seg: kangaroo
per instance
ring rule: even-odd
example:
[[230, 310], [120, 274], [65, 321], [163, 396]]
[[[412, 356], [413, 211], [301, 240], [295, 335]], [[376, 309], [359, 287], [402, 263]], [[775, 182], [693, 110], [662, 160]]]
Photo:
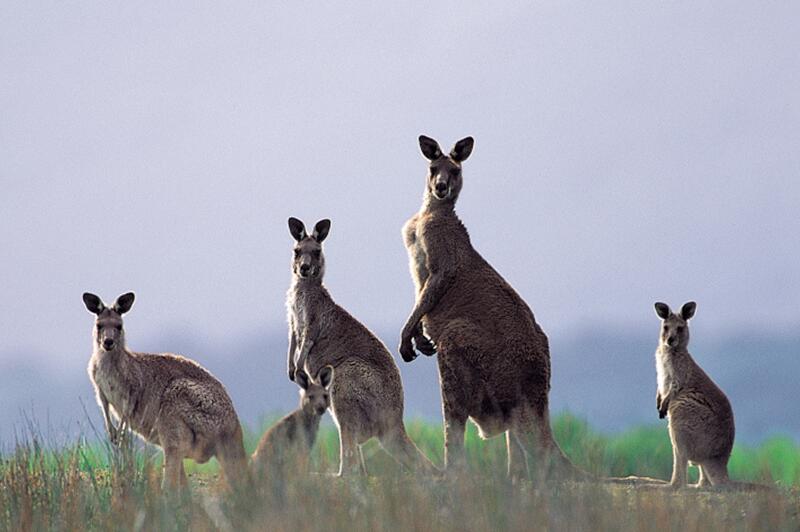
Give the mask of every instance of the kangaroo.
[[384, 449], [407, 468], [432, 472], [437, 470], [407, 436], [403, 420], [403, 390], [399, 371], [389, 351], [373, 333], [334, 301], [324, 285], [325, 261], [322, 245], [330, 231], [330, 220], [322, 220], [316, 224], [312, 233], [308, 234], [302, 221], [289, 217], [289, 230], [295, 241], [291, 284], [287, 294], [289, 334], [288, 365], [289, 378], [295, 380], [299, 368], [314, 376], [327, 364], [335, 368], [336, 378], [331, 388], [331, 412], [340, 436], [340, 476], [366, 470], [360, 446], [373, 437], [377, 438]]
[[[106, 429], [113, 444], [119, 443], [129, 428], [146, 441], [162, 448], [165, 457], [162, 483], [166, 489], [185, 488], [187, 480], [183, 466], [183, 458], [191, 458], [202, 464], [215, 455], [220, 462], [227, 481], [233, 486], [247, 479], [247, 458], [243, 445], [242, 430], [232, 402], [222, 384], [208, 371], [192, 360], [173, 354], [148, 354], [133, 352], [126, 347], [122, 316], [131, 309], [135, 295], [131, 292], [119, 296], [112, 306], [107, 306], [95, 294], [83, 293], [83, 300], [87, 309], [96, 316], [93, 338], [93, 352], [87, 369], [104, 415]], [[118, 421], [117, 427], [112, 418]]]
[[527, 304], [488, 262], [473, 248], [466, 228], [455, 212], [455, 205], [462, 188], [462, 164], [472, 153], [474, 142], [472, 136], [459, 140], [447, 156], [434, 139], [420, 135], [419, 146], [430, 164], [421, 210], [404, 225], [403, 233], [416, 293], [416, 304], [402, 330], [399, 352], [405, 362], [416, 359], [415, 350], [429, 356], [437, 353], [444, 415], [445, 467], [461, 469], [465, 466], [464, 439], [466, 421], [471, 418], [485, 439], [505, 432], [508, 456], [508, 473], [513, 479], [536, 472], [546, 474], [551, 464], [577, 477], [588, 475], [572, 465], [553, 439], [549, 419], [550, 360], [548, 340]]
[[696, 303], [691, 301], [683, 305], [679, 313], [673, 313], [666, 303], [656, 302], [655, 309], [657, 316], [661, 319], [660, 342], [655, 354], [658, 385], [656, 397], [656, 405], [660, 418], [669, 417], [668, 427], [673, 450], [673, 471], [670, 484], [673, 488], [684, 487], [687, 482], [687, 466], [689, 461], [698, 466], [700, 471], [698, 487], [714, 486], [729, 483], [727, 465], [733, 445], [735, 432], [733, 411], [725, 394], [693, 359], [688, 350], [689, 336], [688, 321], [695, 315]]
[[316, 439], [321, 418], [330, 405], [330, 387], [333, 379], [334, 371], [333, 366], [325, 366], [319, 372], [316, 379], [311, 380], [304, 370], [298, 369], [295, 373], [295, 380], [300, 388], [300, 404], [297, 409], [283, 418], [269, 429], [262, 437], [252, 457], [252, 467], [258, 478], [271, 472], [284, 473], [290, 469], [303, 471], [307, 470], [308, 457]]

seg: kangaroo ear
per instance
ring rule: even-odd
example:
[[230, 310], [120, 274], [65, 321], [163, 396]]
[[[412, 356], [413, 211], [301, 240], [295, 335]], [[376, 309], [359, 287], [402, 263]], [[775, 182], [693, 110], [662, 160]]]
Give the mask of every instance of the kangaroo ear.
[[317, 378], [318, 381], [323, 388], [328, 389], [332, 382], [334, 373], [334, 369], [331, 365], [327, 365], [320, 369]]
[[94, 314], [100, 314], [106, 307], [98, 296], [94, 294], [86, 292], [88, 293], [84, 293], [82, 297], [85, 305], [88, 311]]
[[685, 303], [681, 309], [681, 316], [684, 320], [688, 320], [692, 318], [695, 314], [696, 308], [696, 303], [692, 301]]
[[328, 218], [318, 221], [313, 230], [312, 236], [318, 243], [322, 243], [328, 235], [330, 228], [331, 222]]
[[462, 162], [466, 160], [470, 155], [472, 151], [474, 144], [474, 139], [471, 137], [466, 137], [466, 138], [459, 140], [451, 151], [450, 153], [450, 157], [457, 162]]
[[298, 369], [295, 373], [295, 381], [303, 390], [307, 390], [310, 384], [308, 374], [302, 369]]
[[429, 137], [420, 134], [419, 139], [419, 143], [421, 150], [423, 154], [428, 160], [433, 161], [441, 157], [442, 153], [437, 141]]
[[114, 311], [121, 315], [124, 314], [130, 310], [134, 302], [135, 296], [133, 292], [128, 292], [118, 297], [113, 306]]
[[304, 239], [307, 235], [305, 227], [302, 221], [291, 216], [288, 220], [288, 225], [290, 233], [295, 240], [299, 242]]
[[670, 309], [668, 305], [664, 303], [660, 302], [656, 302], [654, 306], [657, 316], [663, 320], [665, 320], [669, 317], [670, 313]]

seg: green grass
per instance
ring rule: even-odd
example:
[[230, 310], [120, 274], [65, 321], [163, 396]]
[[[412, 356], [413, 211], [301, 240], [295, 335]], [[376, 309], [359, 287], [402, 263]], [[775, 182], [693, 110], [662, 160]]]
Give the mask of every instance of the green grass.
[[[557, 483], [551, 486], [511, 485], [505, 478], [506, 459], [504, 438], [481, 440], [471, 424], [467, 432], [466, 445], [470, 474], [460, 478], [419, 478], [402, 471], [375, 441], [367, 444], [364, 450], [370, 477], [341, 480], [328, 475], [338, 468], [338, 437], [333, 427], [323, 427], [312, 457], [313, 475], [292, 477], [274, 493], [232, 498], [216, 483], [217, 463], [199, 464], [185, 461], [192, 481], [192, 497], [178, 501], [160, 491], [160, 451], [137, 443], [126, 453], [112, 448], [102, 439], [92, 442], [82, 440], [64, 448], [48, 448], [36, 434], [0, 458], [0, 530], [38, 529], [193, 530], [213, 529], [220, 515], [235, 529], [303, 530], [335, 528], [363, 530], [432, 529], [436, 530], [555, 529], [589, 530], [630, 528], [659, 530], [756, 529], [798, 529], [800, 508], [800, 446], [787, 438], [773, 438], [756, 447], [736, 446], [729, 465], [731, 478], [777, 485], [778, 489], [770, 493], [712, 493], [684, 490], [678, 493], [639, 487]], [[641, 475], [667, 479], [671, 472], [671, 446], [663, 423], [609, 436], [592, 430], [585, 421], [566, 414], [554, 418], [553, 427], [558, 443], [575, 463], [599, 476]], [[435, 463], [442, 465], [442, 426], [413, 420], [407, 424], [410, 436]], [[250, 452], [256, 445], [261, 432], [246, 432], [246, 447]]]

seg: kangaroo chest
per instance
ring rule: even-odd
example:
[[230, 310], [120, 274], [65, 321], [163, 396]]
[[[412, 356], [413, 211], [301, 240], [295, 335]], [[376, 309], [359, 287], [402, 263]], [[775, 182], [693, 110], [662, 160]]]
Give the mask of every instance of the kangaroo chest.
[[130, 377], [126, 377], [123, 370], [120, 367], [119, 361], [114, 359], [116, 357], [105, 355], [94, 355], [92, 359], [92, 373], [94, 384], [113, 407], [115, 411], [119, 414], [125, 410], [131, 398]]
[[412, 278], [415, 284], [416, 294], [420, 293], [429, 275], [427, 264], [427, 254], [419, 239], [419, 232], [424, 219], [423, 215], [417, 214], [410, 219], [405, 225], [403, 230], [404, 240], [409, 258], [409, 265]]
[[660, 349], [656, 351], [656, 364], [658, 388], [659, 393], [663, 396], [667, 394], [672, 389], [677, 387], [677, 383], [674, 366], [668, 355], [663, 353]]
[[302, 292], [294, 290], [290, 293], [289, 310], [293, 322], [298, 331], [306, 330], [312, 321], [311, 306], [309, 302]]

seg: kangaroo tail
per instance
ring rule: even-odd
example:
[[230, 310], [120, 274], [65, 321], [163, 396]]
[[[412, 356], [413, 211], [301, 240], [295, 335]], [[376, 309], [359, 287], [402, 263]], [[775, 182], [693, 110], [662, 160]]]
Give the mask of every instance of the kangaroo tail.
[[654, 485], [667, 485], [668, 481], [651, 477], [630, 475], [626, 477], [603, 477], [597, 479], [601, 482], [611, 484], [635, 486]]
[[713, 487], [723, 490], [732, 491], [755, 492], [769, 493], [770, 492], [776, 492], [779, 490], [776, 486], [751, 482], [737, 481], [729, 481]]
[[405, 430], [401, 425], [399, 429], [393, 431], [380, 439], [381, 445], [397, 460], [410, 470], [433, 474], [441, 472], [416, 445], [407, 434]]

